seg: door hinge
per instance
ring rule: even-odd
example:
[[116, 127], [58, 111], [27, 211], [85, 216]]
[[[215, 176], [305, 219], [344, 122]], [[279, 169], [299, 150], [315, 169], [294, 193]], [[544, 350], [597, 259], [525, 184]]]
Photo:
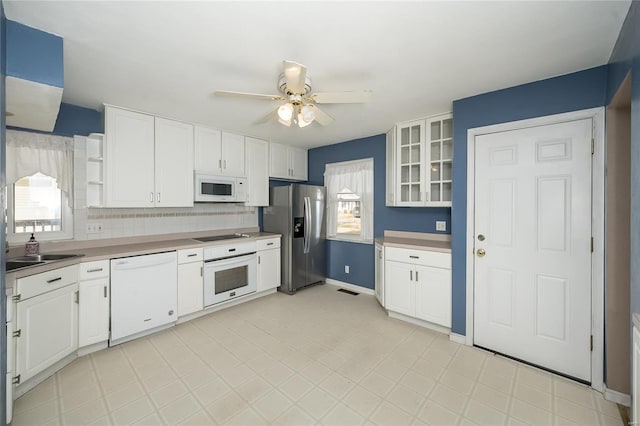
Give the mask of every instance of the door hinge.
[[591, 143], [591, 154], [593, 155], [595, 151], [595, 143], [594, 138], [592, 138]]
[[595, 238], [591, 237], [591, 251], [593, 254], [594, 250], [594, 239]]
[[15, 302], [19, 302], [21, 299], [21, 294], [19, 294], [14, 296], [13, 296], [12, 300]]
[[15, 337], [21, 337], [21, 329], [20, 329], [13, 331], [12, 336]]
[[20, 381], [21, 375], [19, 375], [14, 377], [13, 376], [11, 383], [15, 385], [20, 384]]
[[590, 351], [593, 351], [593, 335], [591, 335], [590, 338]]

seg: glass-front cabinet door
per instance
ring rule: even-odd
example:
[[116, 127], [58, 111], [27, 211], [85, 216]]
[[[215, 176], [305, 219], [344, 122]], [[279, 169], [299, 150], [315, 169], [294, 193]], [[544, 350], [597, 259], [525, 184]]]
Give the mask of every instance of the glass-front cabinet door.
[[445, 114], [427, 119], [426, 126], [428, 130], [428, 147], [427, 149], [429, 173], [429, 193], [427, 199], [427, 205], [436, 205], [451, 206], [452, 186], [453, 128], [452, 114]]
[[425, 145], [425, 123], [423, 119], [418, 121], [405, 123], [398, 125], [396, 138], [398, 167], [396, 171], [398, 173], [396, 191], [399, 196], [397, 205], [423, 205], [424, 201], [425, 165], [423, 149]]

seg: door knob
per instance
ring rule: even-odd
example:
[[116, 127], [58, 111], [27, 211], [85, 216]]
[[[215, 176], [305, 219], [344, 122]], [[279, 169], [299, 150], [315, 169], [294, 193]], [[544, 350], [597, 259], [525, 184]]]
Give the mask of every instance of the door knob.
[[485, 236], [483, 234], [479, 234], [477, 238], [478, 238], [479, 241], [483, 241], [485, 240]]
[[486, 253], [484, 249], [478, 249], [477, 252], [477, 256], [480, 257], [484, 257]]

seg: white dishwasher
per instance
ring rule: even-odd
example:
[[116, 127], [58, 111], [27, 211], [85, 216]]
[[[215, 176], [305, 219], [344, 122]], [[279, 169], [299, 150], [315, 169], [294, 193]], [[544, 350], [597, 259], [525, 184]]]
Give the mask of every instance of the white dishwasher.
[[177, 322], [177, 251], [154, 254], [112, 259], [110, 264], [111, 274], [111, 330], [110, 345], [114, 345], [140, 336], [151, 330]]

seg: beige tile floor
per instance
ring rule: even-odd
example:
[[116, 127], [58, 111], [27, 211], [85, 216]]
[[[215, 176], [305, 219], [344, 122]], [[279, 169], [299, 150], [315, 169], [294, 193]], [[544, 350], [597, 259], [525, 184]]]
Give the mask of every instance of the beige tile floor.
[[600, 394], [584, 386], [477, 349], [450, 342], [447, 336], [388, 318], [371, 295], [353, 296], [335, 291], [336, 287], [325, 285], [307, 289], [292, 297], [278, 293], [182, 324], [160, 333], [80, 358], [16, 401], [13, 426], [44, 424], [84, 425], [88, 424], [197, 425], [217, 424], [246, 425], [276, 424], [375, 425], [622, 425], [617, 405], [604, 400]]

